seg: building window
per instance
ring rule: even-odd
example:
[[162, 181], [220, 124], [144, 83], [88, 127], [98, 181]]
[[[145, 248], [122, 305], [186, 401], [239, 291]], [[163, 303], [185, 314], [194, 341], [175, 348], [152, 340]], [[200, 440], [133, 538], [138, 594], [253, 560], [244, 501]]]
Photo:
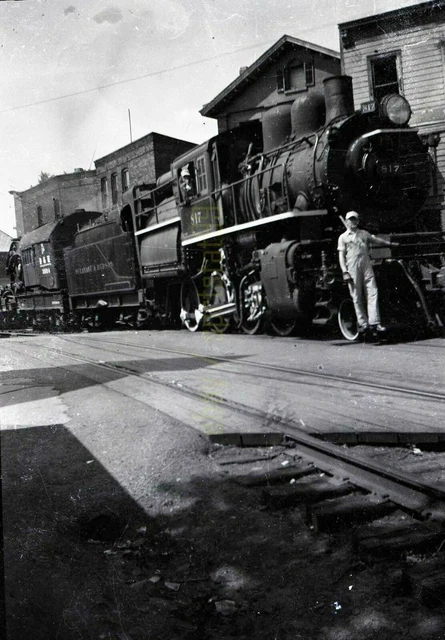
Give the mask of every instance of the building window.
[[205, 167], [205, 160], [204, 156], [195, 159], [195, 174], [196, 178], [197, 190], [199, 194], [207, 193], [208, 189], [207, 177]]
[[43, 213], [42, 206], [38, 205], [36, 209], [37, 215], [37, 222], [38, 226], [42, 226], [43, 224]]
[[102, 178], [101, 181], [101, 187], [102, 207], [104, 209], [106, 209], [108, 205], [108, 185], [107, 178]]
[[118, 192], [117, 179], [117, 175], [118, 174], [114, 173], [111, 176], [111, 192], [112, 204], [116, 206], [118, 199]]
[[379, 101], [386, 95], [392, 93], [402, 94], [401, 70], [400, 53], [392, 53], [369, 58], [369, 74], [371, 98], [375, 100]]
[[121, 175], [122, 188], [122, 192], [124, 192], [128, 190], [130, 186], [130, 183], [129, 170], [126, 168], [122, 170]]
[[314, 66], [312, 62], [297, 64], [295, 62], [291, 62], [282, 69], [278, 70], [277, 75], [277, 91], [281, 93], [293, 91], [306, 91], [309, 86], [313, 86], [315, 82]]
[[54, 212], [54, 216], [56, 220], [60, 218], [60, 204], [58, 199], [57, 198], [53, 198]]

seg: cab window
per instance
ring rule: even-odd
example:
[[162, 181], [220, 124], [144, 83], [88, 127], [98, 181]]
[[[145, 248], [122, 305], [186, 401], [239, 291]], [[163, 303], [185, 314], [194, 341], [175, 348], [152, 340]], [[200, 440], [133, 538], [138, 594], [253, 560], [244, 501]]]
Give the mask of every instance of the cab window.
[[208, 184], [206, 172], [205, 161], [205, 157], [201, 156], [196, 159], [194, 163], [195, 165], [195, 170], [197, 189], [198, 193], [202, 195], [203, 194], [208, 192]]

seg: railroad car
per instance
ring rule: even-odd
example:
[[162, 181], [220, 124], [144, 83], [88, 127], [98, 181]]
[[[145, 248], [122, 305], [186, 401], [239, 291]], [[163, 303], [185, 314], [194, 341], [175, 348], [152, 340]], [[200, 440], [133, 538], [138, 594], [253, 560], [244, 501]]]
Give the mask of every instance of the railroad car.
[[125, 231], [116, 220], [102, 220], [100, 224], [95, 221], [91, 221], [79, 229], [74, 235], [71, 246], [65, 249], [64, 258], [67, 277], [67, 287], [70, 310], [79, 320], [82, 325], [97, 328], [104, 328], [117, 323], [123, 323], [134, 308], [138, 309], [139, 274], [137, 268], [132, 235]]
[[69, 318], [69, 303], [64, 252], [64, 248], [73, 242], [74, 234], [80, 226], [100, 217], [103, 213], [81, 210], [76, 211], [53, 222], [45, 224], [26, 234], [18, 241], [13, 242], [17, 247], [17, 263], [11, 277], [11, 285], [1, 292], [1, 320], [3, 325], [11, 324], [23, 326], [38, 325], [50, 327], [62, 324]]

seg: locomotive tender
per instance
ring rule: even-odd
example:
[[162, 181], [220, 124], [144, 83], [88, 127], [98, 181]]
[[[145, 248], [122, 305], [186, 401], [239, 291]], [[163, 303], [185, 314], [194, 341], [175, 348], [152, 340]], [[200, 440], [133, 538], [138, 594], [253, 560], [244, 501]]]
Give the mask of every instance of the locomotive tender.
[[[365, 228], [399, 242], [397, 249], [380, 249], [374, 253], [383, 319], [390, 323], [402, 322], [423, 327], [442, 327], [445, 322], [445, 240], [438, 220], [421, 212], [428, 193], [432, 168], [427, 146], [408, 124], [411, 112], [408, 102], [398, 94], [389, 94], [379, 103], [371, 102], [354, 112], [351, 79], [343, 75], [324, 80], [324, 94], [301, 95], [291, 104], [271, 108], [260, 122], [250, 122], [220, 134], [173, 160], [170, 171], [159, 178], [156, 185], [136, 185], [128, 193], [118, 221], [96, 218], [75, 233], [64, 253], [66, 284], [65, 300], [71, 311], [91, 323], [176, 324], [179, 320], [192, 332], [206, 325], [220, 332], [234, 327], [253, 334], [268, 326], [281, 336], [313, 323], [330, 324], [338, 317], [343, 335], [350, 340], [356, 337], [353, 309], [337, 263], [337, 238], [343, 230], [342, 217], [351, 209], [359, 211]], [[24, 297], [34, 292], [25, 282]]]

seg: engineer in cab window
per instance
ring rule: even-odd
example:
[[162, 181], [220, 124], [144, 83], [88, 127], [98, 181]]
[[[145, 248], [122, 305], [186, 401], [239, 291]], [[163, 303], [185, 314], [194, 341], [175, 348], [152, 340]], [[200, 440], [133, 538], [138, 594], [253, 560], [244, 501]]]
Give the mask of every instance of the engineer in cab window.
[[182, 168], [180, 175], [180, 181], [179, 181], [182, 197], [184, 202], [188, 203], [193, 196], [195, 195], [195, 191], [191, 175], [189, 170], [187, 166]]

